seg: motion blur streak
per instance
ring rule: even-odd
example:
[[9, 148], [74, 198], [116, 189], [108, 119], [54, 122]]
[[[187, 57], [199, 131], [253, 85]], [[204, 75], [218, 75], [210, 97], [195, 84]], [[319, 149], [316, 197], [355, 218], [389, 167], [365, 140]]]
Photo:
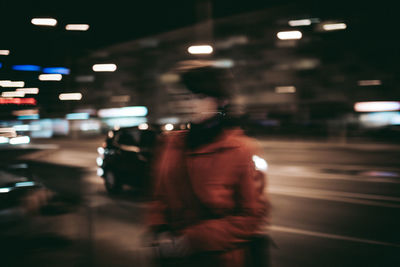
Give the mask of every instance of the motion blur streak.
[[95, 64], [94, 66], [93, 64], [92, 70], [96, 72], [114, 72], [117, 68], [116, 64]]
[[325, 24], [322, 26], [324, 30], [328, 31], [339, 30], [343, 30], [347, 28], [347, 25], [344, 23], [336, 23], [332, 24]]
[[89, 29], [89, 25], [87, 24], [67, 24], [65, 28], [66, 30], [73, 31], [87, 31]]
[[16, 65], [12, 66], [13, 71], [14, 70], [21, 71], [40, 71], [41, 69], [41, 67], [36, 65]]
[[400, 102], [396, 101], [372, 101], [370, 102], [358, 102], [354, 104], [354, 110], [357, 112], [372, 112], [391, 111], [395, 111], [400, 110]]
[[25, 95], [25, 93], [20, 91], [4, 91], [6, 92], [2, 92], [1, 96], [4, 97], [24, 97]]
[[0, 104], [8, 104], [25, 105], [36, 105], [36, 100], [33, 98], [0, 98]]
[[80, 93], [63, 93], [59, 95], [59, 99], [62, 100], [81, 100], [82, 98], [82, 94]]
[[275, 88], [275, 92], [278, 93], [295, 93], [296, 91], [296, 87], [294, 86], [279, 86]]
[[31, 21], [32, 24], [39, 26], [56, 26], [57, 24], [57, 20], [53, 18], [33, 18]]
[[3, 87], [23, 87], [25, 86], [25, 82], [23, 81], [17, 81], [5, 80], [1, 80], [0, 82], [0, 86]]
[[277, 37], [281, 40], [292, 40], [301, 39], [302, 37], [302, 33], [299, 31], [282, 31], [277, 33]]
[[109, 109], [100, 109], [98, 112], [98, 116], [102, 118], [123, 117], [127, 117], [146, 116], [148, 112], [147, 108], [143, 106], [136, 106], [134, 107], [113, 108]]
[[42, 81], [58, 81], [62, 80], [62, 75], [60, 74], [43, 74], [39, 75], [39, 80]]
[[26, 94], [38, 94], [39, 92], [39, 88], [19, 88], [17, 89], [16, 90], [16, 91], [20, 91], [25, 93]]
[[0, 55], [5, 55], [6, 56], [10, 54], [10, 51], [8, 50], [0, 50]]
[[213, 48], [209, 45], [199, 45], [197, 46], [191, 46], [188, 48], [188, 52], [191, 54], [211, 54], [213, 52]]
[[15, 137], [10, 139], [9, 143], [13, 145], [20, 144], [26, 144], [30, 143], [30, 138], [27, 136], [22, 136], [18, 137]]
[[310, 23], [312, 23], [310, 19], [302, 19], [300, 20], [292, 20], [288, 22], [289, 25], [293, 27], [300, 26], [308, 26], [312, 24]]
[[360, 80], [359, 82], [358, 80], [358, 85], [361, 86], [375, 86], [380, 85], [383, 83], [379, 80]]

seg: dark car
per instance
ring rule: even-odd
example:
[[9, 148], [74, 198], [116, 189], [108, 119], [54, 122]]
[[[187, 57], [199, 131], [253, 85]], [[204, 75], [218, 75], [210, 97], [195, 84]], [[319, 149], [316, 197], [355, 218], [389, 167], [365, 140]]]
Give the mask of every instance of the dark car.
[[97, 174], [104, 179], [106, 189], [110, 193], [119, 193], [124, 185], [129, 185], [145, 192], [151, 184], [151, 168], [156, 140], [159, 133], [158, 129], [152, 128], [141, 129], [138, 127], [130, 127], [128, 128], [122, 128], [118, 130], [113, 130], [109, 132], [103, 146], [98, 148], [99, 157], [97, 159], [98, 170]]

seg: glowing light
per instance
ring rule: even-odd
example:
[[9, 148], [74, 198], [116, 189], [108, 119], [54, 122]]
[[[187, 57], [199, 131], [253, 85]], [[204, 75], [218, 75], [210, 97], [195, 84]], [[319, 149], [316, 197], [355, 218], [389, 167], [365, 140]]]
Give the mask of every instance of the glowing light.
[[89, 29], [89, 25], [87, 24], [67, 24], [65, 27], [66, 30], [71, 31], [87, 31]]
[[220, 68], [232, 68], [234, 65], [234, 61], [229, 59], [220, 59], [222, 60], [218, 60], [212, 61], [212, 65], [215, 67]]
[[66, 75], [70, 74], [70, 69], [62, 67], [45, 67], [47, 68], [43, 68], [43, 73], [50, 74], [62, 74]]
[[0, 86], [5, 87], [23, 87], [25, 86], [25, 82], [23, 81], [16, 81], [4, 80], [0, 80]]
[[358, 85], [361, 86], [377, 86], [382, 84], [383, 83], [379, 80], [360, 80], [359, 82], [358, 80]]
[[97, 157], [96, 160], [96, 162], [99, 167], [103, 165], [103, 159], [101, 157]]
[[16, 90], [16, 91], [20, 91], [25, 93], [26, 94], [38, 94], [39, 92], [39, 88], [19, 88], [17, 89]]
[[104, 149], [103, 147], [99, 147], [98, 146], [97, 151], [100, 155], [104, 155], [105, 150]]
[[308, 26], [312, 24], [312, 21], [309, 19], [302, 19], [298, 20], [290, 20], [288, 23], [289, 25], [293, 27], [300, 26]]
[[4, 97], [11, 97], [9, 98], [16, 97], [24, 97], [25, 95], [25, 93], [20, 91], [5, 91], [3, 92], [2, 92], [1, 96]]
[[0, 144], [4, 144], [9, 142], [9, 138], [2, 136], [0, 136]]
[[35, 182], [31, 181], [28, 181], [24, 182], [17, 182], [15, 185], [15, 187], [24, 187], [35, 186]]
[[0, 193], [7, 193], [11, 191], [13, 189], [9, 187], [2, 187], [4, 188], [0, 188]]
[[147, 123], [143, 123], [139, 125], [138, 128], [138, 129], [143, 130], [147, 130], [149, 127]]
[[62, 75], [60, 74], [43, 74], [39, 75], [39, 80], [42, 81], [58, 81], [62, 80]]
[[18, 120], [35, 120], [39, 119], [39, 114], [34, 114], [32, 115], [22, 115], [17, 117]]
[[12, 127], [16, 130], [14, 131], [29, 131], [30, 129], [29, 125], [15, 125]]
[[38, 114], [39, 111], [36, 109], [28, 109], [24, 110], [16, 110], [12, 112], [13, 115], [18, 116], [30, 115], [34, 115]]
[[31, 21], [32, 24], [39, 26], [56, 26], [57, 24], [57, 20], [53, 18], [33, 18]]
[[82, 94], [80, 93], [63, 93], [59, 95], [59, 99], [63, 101], [66, 100], [81, 100], [82, 98]]
[[71, 114], [66, 114], [66, 119], [69, 120], [85, 120], [89, 119], [90, 115], [89, 113], [69, 113]]
[[92, 70], [96, 72], [114, 72], [117, 68], [118, 67], [114, 64], [96, 64], [92, 66]]
[[299, 31], [282, 31], [277, 33], [277, 37], [281, 40], [292, 40], [301, 39], [302, 37], [302, 33]]
[[266, 161], [262, 158], [256, 155], [254, 155], [253, 154], [252, 159], [255, 165], [257, 171], [258, 170], [266, 172], [268, 169], [268, 165]]
[[330, 24], [326, 24], [322, 25], [322, 28], [326, 31], [343, 30], [347, 28], [347, 25], [344, 23], [332, 23]]
[[36, 105], [36, 100], [33, 98], [1, 98], [0, 96], [0, 104], [8, 104], [25, 105]]
[[12, 66], [13, 71], [14, 70], [21, 71], [40, 71], [41, 69], [41, 67], [36, 65], [16, 65]]
[[295, 93], [296, 91], [296, 87], [294, 86], [279, 86], [275, 88], [275, 92], [278, 93]]
[[101, 168], [97, 168], [97, 175], [99, 176], [103, 176], [104, 174], [104, 170]]
[[360, 115], [359, 119], [365, 126], [372, 127], [380, 127], [390, 125], [400, 125], [400, 112], [371, 112], [373, 113], [368, 113]]
[[354, 110], [357, 112], [376, 112], [391, 111], [395, 111], [400, 110], [400, 102], [396, 101], [371, 101], [369, 102], [358, 102], [354, 104]]
[[165, 125], [164, 128], [166, 131], [172, 131], [174, 128], [173, 124], [168, 123], [168, 124]]
[[20, 137], [15, 137], [10, 139], [9, 143], [13, 145], [22, 144], [26, 144], [30, 143], [30, 139], [29, 136], [18, 136]]
[[8, 50], [0, 50], [0, 55], [5, 55], [6, 56], [10, 54], [10, 51]]
[[102, 118], [123, 117], [129, 117], [146, 116], [148, 112], [147, 108], [143, 106], [135, 106], [133, 107], [114, 108], [108, 109], [100, 109], [98, 112], [98, 116]]
[[191, 54], [210, 54], [214, 51], [213, 50], [212, 46], [208, 45], [199, 45], [195, 46], [191, 46], [188, 48], [188, 52]]

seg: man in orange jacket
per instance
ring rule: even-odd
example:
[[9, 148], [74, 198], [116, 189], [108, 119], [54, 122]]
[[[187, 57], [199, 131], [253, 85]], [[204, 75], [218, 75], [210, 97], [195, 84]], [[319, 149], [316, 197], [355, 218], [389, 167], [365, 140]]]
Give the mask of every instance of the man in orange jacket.
[[229, 91], [232, 87], [232, 78], [228, 71], [205, 66], [186, 70], [181, 75], [181, 80], [193, 94], [191, 102], [193, 109], [192, 125], [189, 131], [179, 131], [166, 134], [163, 138], [163, 146], [155, 168], [155, 178], [154, 199], [151, 205], [148, 222], [150, 229], [160, 237], [155, 247], [162, 264], [170, 266], [221, 266], [237, 267], [248, 266], [248, 253], [249, 241], [264, 230], [269, 218], [269, 203], [264, 190], [266, 163], [260, 156], [259, 150], [255, 142], [244, 134], [242, 130], [227, 122], [227, 116], [224, 110], [229, 99]]

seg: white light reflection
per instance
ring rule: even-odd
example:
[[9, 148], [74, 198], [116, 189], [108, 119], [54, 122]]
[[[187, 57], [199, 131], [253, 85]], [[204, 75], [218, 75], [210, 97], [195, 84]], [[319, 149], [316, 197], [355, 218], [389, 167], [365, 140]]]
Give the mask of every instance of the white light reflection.
[[299, 31], [282, 31], [277, 33], [277, 37], [281, 40], [294, 40], [301, 39], [302, 37], [302, 33]]
[[62, 80], [62, 75], [60, 74], [43, 74], [39, 75], [39, 80], [42, 81], [58, 81]]
[[53, 18], [33, 18], [31, 21], [32, 24], [39, 26], [53, 26], [57, 25], [57, 20]]
[[168, 123], [168, 124], [165, 125], [164, 128], [166, 131], [172, 131], [174, 128], [173, 124]]
[[96, 64], [92, 66], [92, 70], [96, 72], [114, 72], [117, 68], [116, 64]]
[[10, 51], [8, 50], [0, 50], [0, 55], [2, 55], [6, 56], [10, 54]]
[[87, 24], [67, 24], [65, 28], [66, 30], [71, 31], [87, 31], [89, 29], [89, 25]]
[[1, 93], [1, 97], [6, 97], [10, 98], [15, 97], [24, 97], [25, 95], [25, 93], [24, 92], [16, 91], [5, 91]]
[[288, 23], [289, 25], [293, 27], [300, 26], [308, 26], [312, 24], [312, 21], [309, 19], [302, 19], [298, 20], [290, 20]]
[[213, 50], [212, 46], [208, 45], [198, 45], [194, 46], [190, 46], [188, 49], [188, 52], [191, 54], [210, 54], [214, 51]]
[[395, 111], [400, 110], [400, 102], [396, 101], [371, 101], [369, 102], [358, 102], [354, 104], [354, 110], [357, 112], [376, 112], [391, 111]]
[[266, 161], [262, 158], [256, 155], [254, 155], [253, 154], [252, 159], [255, 165], [257, 171], [258, 170], [266, 172], [268, 169], [268, 165]]
[[17, 89], [16, 90], [16, 91], [20, 91], [25, 93], [26, 94], [38, 94], [39, 92], [39, 88], [19, 88]]
[[138, 128], [138, 129], [143, 130], [147, 130], [149, 127], [147, 123], [143, 123], [139, 125]]
[[0, 86], [3, 87], [23, 87], [25, 86], [25, 82], [23, 81], [18, 81], [4, 80], [0, 80]]
[[332, 23], [330, 24], [326, 24], [322, 25], [322, 28], [326, 31], [343, 30], [347, 28], [347, 25], [344, 23]]
[[63, 101], [68, 100], [81, 100], [82, 98], [82, 94], [80, 93], [63, 93], [59, 95], [59, 99]]
[[9, 143], [13, 145], [22, 144], [26, 144], [30, 143], [30, 139], [29, 136], [20, 136], [12, 138], [11, 138], [9, 142]]

